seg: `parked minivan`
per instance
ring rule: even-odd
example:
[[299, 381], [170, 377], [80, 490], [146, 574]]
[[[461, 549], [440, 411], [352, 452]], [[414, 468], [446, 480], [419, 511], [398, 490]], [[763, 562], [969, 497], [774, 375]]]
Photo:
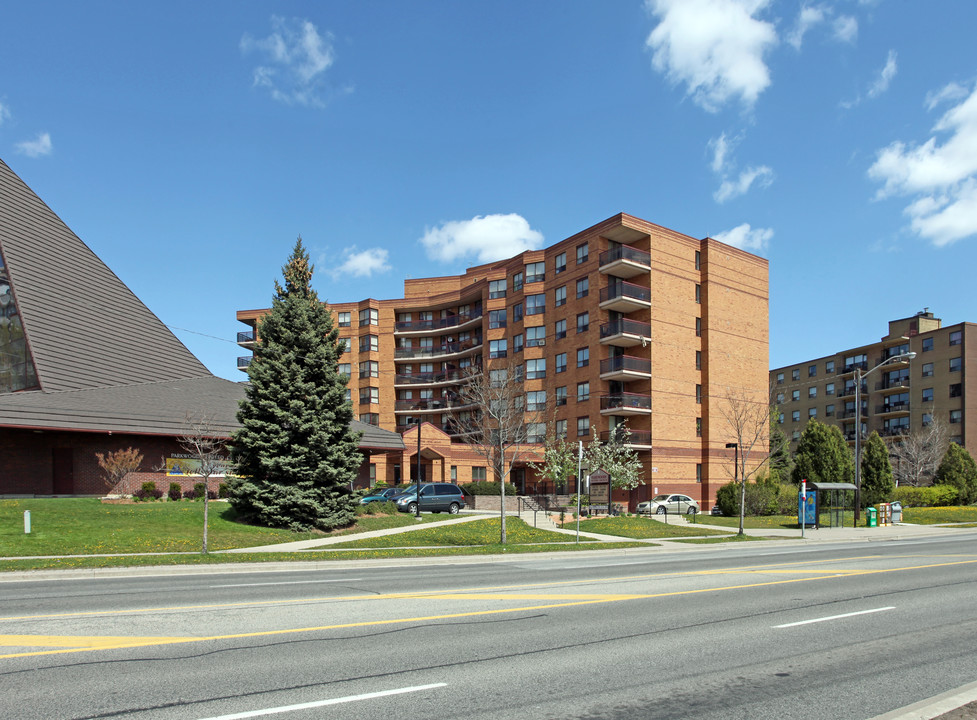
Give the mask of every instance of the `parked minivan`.
[[[458, 486], [450, 483], [425, 483], [420, 485], [420, 510], [425, 511], [437, 512], [445, 511], [451, 514], [456, 514], [466, 506], [464, 495]], [[415, 513], [419, 505], [416, 486], [409, 488], [405, 494], [398, 496], [395, 501], [399, 511]]]

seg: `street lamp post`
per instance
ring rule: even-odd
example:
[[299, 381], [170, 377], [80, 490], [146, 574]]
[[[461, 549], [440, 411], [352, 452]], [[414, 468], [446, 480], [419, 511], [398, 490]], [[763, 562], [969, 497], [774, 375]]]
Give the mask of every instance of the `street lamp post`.
[[[744, 535], [745, 497], [745, 488], [740, 488], [740, 506], [740, 514], [739, 535]], [[734, 485], [737, 484], [738, 472], [738, 450], [739, 444], [735, 442], [725, 444], [726, 449], [733, 448], [734, 450]]]
[[862, 380], [876, 370], [888, 364], [903, 360], [912, 360], [916, 357], [916, 352], [907, 352], [887, 358], [863, 374], [860, 367], [855, 366], [855, 486], [854, 521], [856, 526], [860, 520], [860, 483], [861, 473], [860, 460], [862, 425], [862, 417], [860, 403], [861, 386]]

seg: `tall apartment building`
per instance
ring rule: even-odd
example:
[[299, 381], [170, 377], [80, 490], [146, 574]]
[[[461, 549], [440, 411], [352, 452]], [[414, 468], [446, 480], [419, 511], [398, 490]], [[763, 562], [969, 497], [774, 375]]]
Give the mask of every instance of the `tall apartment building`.
[[[887, 335], [877, 342], [770, 371], [770, 381], [784, 430], [794, 444], [810, 418], [840, 426], [848, 441], [855, 442], [856, 422], [860, 422], [863, 438], [873, 431], [894, 441], [929, 424], [935, 416], [948, 423], [952, 440], [963, 445], [973, 454], [977, 449], [977, 388], [967, 386], [966, 377], [977, 372], [977, 325], [966, 322], [947, 327], [927, 309], [911, 317], [890, 321]], [[860, 414], [855, 401], [855, 369], [872, 373], [864, 378], [859, 392]], [[882, 362], [915, 351], [915, 359], [888, 363], [874, 370]]]
[[[699, 240], [622, 213], [547, 248], [468, 269], [463, 275], [405, 280], [403, 298], [330, 304], [347, 347], [342, 369], [349, 374], [349, 397], [360, 420], [405, 434], [403, 455], [376, 457], [375, 478], [392, 484], [413, 477], [417, 421], [422, 421], [422, 478], [463, 482], [492, 476], [484, 461], [457, 437], [456, 417], [472, 408], [461, 407], [455, 393], [467, 367], [514, 361], [521, 365], [527, 411], [544, 410], [560, 435], [588, 441], [593, 430], [604, 437], [625, 423], [644, 466], [645, 486], [616, 501], [638, 502], [657, 492], [684, 492], [710, 505], [716, 489], [733, 475], [729, 429], [709, 410], [733, 388], [766, 394], [768, 365], [768, 269], [766, 260], [708, 238]], [[253, 347], [255, 322], [268, 310], [238, 311], [237, 318], [253, 328], [238, 335], [239, 345]], [[512, 480], [520, 492], [533, 492], [538, 479], [523, 465], [515, 467]]]

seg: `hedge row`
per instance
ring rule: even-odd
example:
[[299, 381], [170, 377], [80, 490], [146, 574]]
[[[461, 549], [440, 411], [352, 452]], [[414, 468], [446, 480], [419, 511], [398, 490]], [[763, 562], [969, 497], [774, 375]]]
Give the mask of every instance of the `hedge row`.
[[892, 499], [900, 502], [906, 507], [938, 507], [956, 505], [959, 488], [951, 485], [935, 485], [927, 487], [917, 487], [903, 486], [895, 488]]

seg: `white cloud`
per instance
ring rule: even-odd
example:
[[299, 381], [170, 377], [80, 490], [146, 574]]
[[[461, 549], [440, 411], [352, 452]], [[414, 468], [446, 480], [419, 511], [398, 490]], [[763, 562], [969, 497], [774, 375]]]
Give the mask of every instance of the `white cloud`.
[[840, 16], [835, 18], [832, 24], [834, 38], [842, 42], [853, 44], [857, 38], [858, 28], [858, 22], [853, 16]]
[[471, 220], [446, 222], [437, 228], [428, 228], [420, 241], [425, 248], [429, 258], [442, 262], [451, 262], [474, 255], [479, 265], [512, 256], [528, 250], [541, 248], [544, 236], [531, 228], [528, 222], [518, 214], [494, 214], [483, 216], [477, 216]]
[[728, 153], [731, 149], [732, 141], [727, 140], [726, 134], [724, 132], [720, 137], [714, 139], [709, 142], [709, 147], [713, 152], [713, 159], [711, 163], [711, 169], [716, 173], [720, 173], [724, 171], [726, 167]]
[[966, 87], [954, 82], [952, 82], [939, 90], [927, 93], [924, 104], [927, 110], [932, 111], [938, 105], [944, 102], [959, 100], [965, 98], [969, 92]]
[[40, 157], [50, 155], [53, 150], [52, 142], [49, 133], [39, 133], [37, 137], [33, 140], [20, 142], [15, 145], [16, 152], [32, 158]]
[[823, 22], [826, 18], [826, 12], [824, 8], [812, 6], [803, 6], [794, 27], [787, 36], [787, 42], [798, 51], [801, 49], [804, 35], [813, 27]]
[[757, 252], [765, 250], [774, 234], [774, 230], [767, 228], [752, 229], [750, 223], [744, 223], [732, 229], [715, 235], [713, 239], [743, 250]]
[[772, 183], [774, 176], [772, 169], [766, 166], [749, 167], [742, 171], [737, 179], [733, 180], [725, 179], [720, 187], [714, 194], [714, 199], [720, 204], [748, 192], [755, 182], [759, 187], [767, 187]]
[[10, 119], [11, 115], [9, 110], [4, 104], [0, 103], [0, 126], [2, 126], [5, 120]]
[[887, 59], [886, 63], [879, 76], [868, 91], [868, 95], [871, 99], [877, 97], [886, 91], [897, 72], [897, 55], [894, 50], [890, 50]]
[[255, 67], [253, 71], [253, 86], [267, 88], [274, 99], [290, 104], [319, 106], [323, 104], [320, 94], [324, 72], [334, 63], [334, 51], [331, 33], [320, 34], [313, 22], [300, 18], [286, 19], [274, 15], [271, 20], [273, 32], [267, 37], [258, 40], [245, 33], [240, 42], [240, 48], [243, 54], [255, 52], [264, 57], [264, 63]]
[[[914, 232], [940, 247], [977, 233], [977, 87], [963, 101], [949, 109], [933, 127], [934, 136], [921, 145], [911, 145], [898, 141], [878, 151], [876, 161], [868, 170], [869, 177], [883, 184], [875, 196], [880, 199], [895, 195], [915, 196], [905, 209]], [[941, 144], [936, 135], [943, 136]]]
[[736, 98], [750, 108], [770, 83], [770, 74], [763, 55], [778, 42], [773, 23], [758, 20], [755, 16], [767, 6], [769, 0], [646, 0], [646, 7], [660, 21], [646, 40], [646, 46], [653, 50], [653, 67], [675, 84], [684, 84], [694, 101], [709, 112], [716, 112], [723, 105]]
[[389, 257], [388, 250], [380, 248], [372, 248], [357, 252], [355, 245], [344, 249], [342, 255], [344, 259], [342, 263], [328, 272], [335, 278], [344, 276], [361, 277], [370, 277], [376, 273], [386, 272], [392, 269], [388, 261]]

